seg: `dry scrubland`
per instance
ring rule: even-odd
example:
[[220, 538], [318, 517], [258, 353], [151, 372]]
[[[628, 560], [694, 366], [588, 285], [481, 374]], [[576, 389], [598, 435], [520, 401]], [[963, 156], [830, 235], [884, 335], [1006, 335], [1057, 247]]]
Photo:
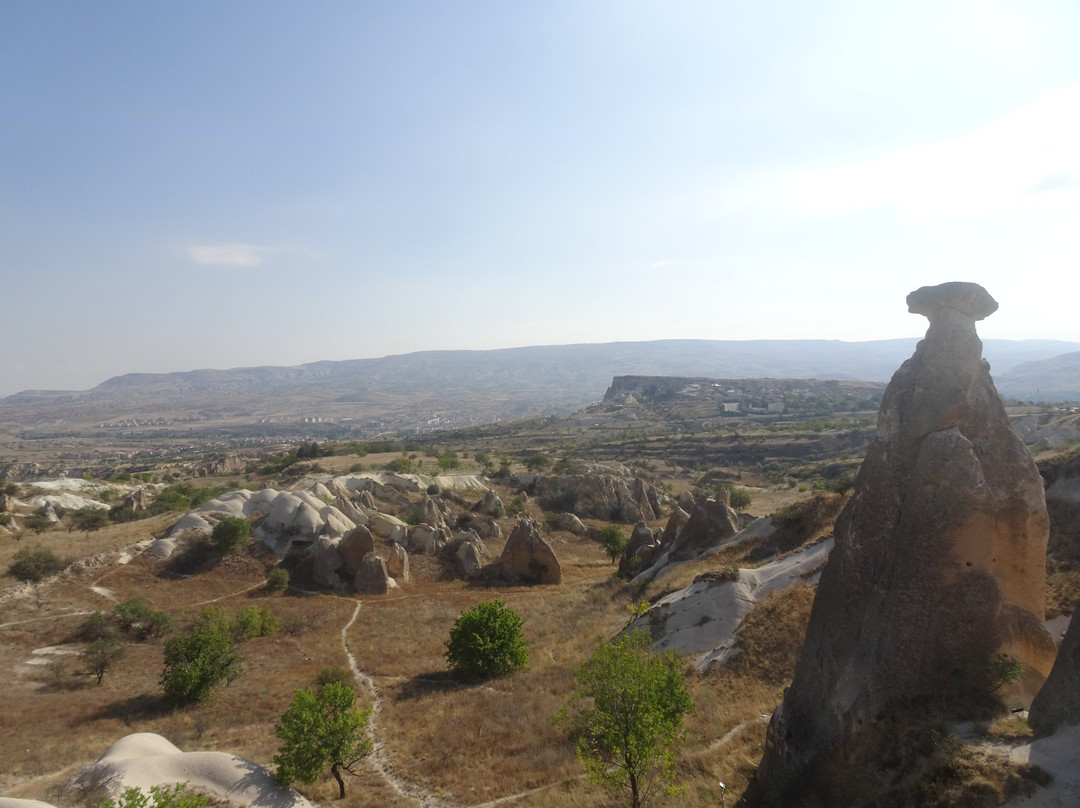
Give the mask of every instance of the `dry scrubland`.
[[[489, 586], [448, 578], [435, 558], [412, 556], [412, 580], [385, 596], [354, 598], [312, 593], [302, 568], [294, 571], [294, 588], [275, 594], [264, 588], [265, 574], [279, 559], [256, 545], [186, 579], [168, 574], [168, 563], [140, 554], [126, 564], [118, 564], [119, 551], [165, 530], [177, 516], [165, 515], [84, 534], [55, 529], [22, 540], [41, 544], [68, 558], [91, 558], [32, 588], [5, 577], [0, 612], [0, 664], [8, 681], [0, 695], [0, 793], [10, 796], [55, 800], [57, 787], [125, 734], [142, 731], [160, 733], [184, 750], [222, 750], [269, 765], [279, 743], [272, 730], [296, 688], [308, 686], [325, 666], [348, 667], [342, 634], [361, 671], [356, 684], [362, 704], [377, 705], [374, 732], [381, 747], [352, 782], [343, 805], [480, 805], [516, 794], [514, 805], [605, 804], [611, 796], [586, 781], [569, 745], [550, 720], [573, 685], [572, 668], [627, 623], [630, 605], [685, 585], [696, 576], [743, 560], [721, 558], [685, 566], [638, 592], [611, 578], [614, 567], [594, 541], [558, 532], [549, 535], [564, 568], [561, 586]], [[772, 610], [768, 628], [733, 669], [705, 676], [687, 671], [696, 709], [680, 757], [680, 781], [686, 789], [672, 804], [713, 804], [717, 778], [740, 790], [760, 756], [765, 725], [760, 717], [777, 703], [791, 668], [809, 608], [809, 590], [798, 590], [789, 598], [774, 598], [759, 608]], [[277, 634], [244, 643], [245, 673], [205, 705], [173, 711], [163, 703], [158, 682], [162, 660], [161, 641], [126, 642], [127, 656], [97, 684], [80, 670], [74, 631], [90, 612], [133, 597], [144, 597], [153, 608], [167, 611], [178, 629], [194, 623], [210, 603], [232, 611], [251, 605], [270, 607], [281, 628]], [[461, 610], [495, 597], [521, 613], [530, 647], [530, 665], [521, 672], [474, 685], [453, 681], [442, 658], [449, 631]], [[337, 795], [332, 779], [299, 790], [313, 800], [328, 801]], [[0, 565], [5, 570], [17, 546], [9, 541], [0, 546]], [[507, 535], [517, 517], [505, 517], [501, 526]], [[494, 556], [502, 550], [502, 540], [488, 542]], [[515, 494], [500, 490], [506, 502]]]

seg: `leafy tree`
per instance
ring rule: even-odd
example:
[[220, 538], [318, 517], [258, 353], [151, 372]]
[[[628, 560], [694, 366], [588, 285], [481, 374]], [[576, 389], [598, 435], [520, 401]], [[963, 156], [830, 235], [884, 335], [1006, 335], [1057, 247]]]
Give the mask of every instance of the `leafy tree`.
[[290, 574], [287, 568], [281, 567], [276, 567], [267, 574], [266, 583], [267, 588], [273, 591], [282, 591], [288, 588], [290, 581]]
[[449, 471], [457, 468], [461, 465], [456, 452], [448, 450], [437, 455], [437, 462], [440, 470]]
[[19, 580], [26, 582], [36, 583], [61, 571], [67, 565], [51, 550], [42, 546], [22, 547], [16, 551], [8, 568], [8, 573]]
[[524, 465], [531, 471], [539, 473], [550, 466], [552, 462], [550, 457], [542, 453], [536, 453], [524, 459]]
[[204, 795], [187, 791], [188, 783], [176, 783], [171, 789], [167, 786], [151, 786], [148, 795], [136, 787], [130, 787], [122, 792], [118, 801], [107, 795], [101, 797], [97, 808], [201, 808], [208, 802], [208, 798]]
[[109, 524], [109, 517], [108, 510], [90, 507], [78, 509], [72, 514], [69, 531], [78, 530], [87, 533], [96, 531]]
[[621, 557], [628, 543], [628, 538], [618, 526], [610, 525], [599, 530], [597, 536], [599, 543], [611, 560], [613, 564]]
[[96, 676], [97, 684], [100, 685], [105, 674], [112, 666], [126, 655], [126, 649], [116, 637], [98, 637], [86, 648], [82, 652], [80, 656], [88, 674]]
[[576, 683], [566, 705], [555, 717], [556, 723], [565, 728], [576, 745], [578, 757], [592, 782], [628, 791], [633, 808], [640, 808], [661, 784], [673, 791], [675, 773], [674, 748], [684, 736], [683, 718], [694, 711], [693, 703], [686, 689], [677, 659], [671, 654], [660, 656], [648, 651], [651, 639], [647, 632], [636, 631], [602, 644], [592, 656], [574, 670]]
[[445, 656], [452, 670], [467, 678], [485, 678], [504, 675], [528, 665], [528, 644], [522, 632], [523, 621], [517, 613], [497, 599], [480, 603], [461, 613], [451, 631]]
[[89, 642], [102, 638], [114, 637], [118, 634], [116, 627], [101, 610], [96, 610], [83, 621], [82, 621], [76, 629], [75, 635], [78, 639]]
[[410, 471], [412, 467], [412, 460], [405, 456], [401, 456], [385, 464], [384, 468], [388, 471], [401, 473]]
[[138, 640], [164, 636], [172, 627], [171, 620], [167, 612], [155, 610], [140, 596], [123, 601], [113, 608], [113, 617], [119, 622], [122, 632], [129, 637]]
[[352, 767], [372, 749], [372, 742], [362, 734], [371, 714], [371, 708], [361, 710], [355, 706], [355, 693], [351, 688], [338, 682], [330, 681], [316, 693], [310, 689], [294, 691], [294, 699], [275, 728], [275, 734], [284, 742], [273, 759], [277, 767], [276, 778], [279, 784], [287, 786], [298, 780], [310, 785], [328, 765], [339, 787], [339, 798], [345, 798], [345, 785], [341, 774], [343, 770], [355, 775]]
[[745, 488], [729, 487], [729, 503], [731, 508], [735, 510], [744, 510], [750, 506], [752, 501], [751, 495]]
[[40, 513], [35, 513], [27, 519], [25, 523], [27, 528], [33, 530], [35, 534], [40, 534], [51, 527], [53, 523], [45, 516]]
[[230, 682], [241, 674], [244, 659], [237, 649], [230, 634], [214, 626], [200, 625], [183, 634], [176, 635], [167, 640], [164, 647], [164, 664], [160, 682], [167, 698], [176, 705], [181, 706], [208, 701], [216, 687], [223, 682]]
[[247, 544], [250, 538], [250, 527], [247, 521], [240, 517], [226, 517], [214, 527], [210, 537], [211, 544], [221, 552], [231, 552]]

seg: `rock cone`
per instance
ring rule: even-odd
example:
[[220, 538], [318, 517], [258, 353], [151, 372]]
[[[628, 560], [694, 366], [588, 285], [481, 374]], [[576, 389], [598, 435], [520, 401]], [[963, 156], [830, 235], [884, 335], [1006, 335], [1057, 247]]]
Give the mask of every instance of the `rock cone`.
[[857, 746], [855, 739], [891, 706], [988, 690], [988, 672], [1002, 653], [1024, 664], [1025, 676], [1011, 696], [1022, 702], [1030, 698], [1050, 669], [1054, 653], [1053, 642], [1043, 627], [1045, 563], [1048, 526], [1042, 483], [1029, 453], [1009, 422], [981, 354], [975, 323], [998, 308], [996, 302], [977, 284], [953, 283], [919, 289], [908, 297], [910, 311], [926, 315], [931, 322], [925, 338], [895, 374], [883, 397], [875, 436], [855, 482], [854, 494], [836, 523], [836, 545], [822, 575], [794, 679], [769, 726], [765, 752], [754, 783], [759, 794], [778, 791], [820, 757], [841, 755]]

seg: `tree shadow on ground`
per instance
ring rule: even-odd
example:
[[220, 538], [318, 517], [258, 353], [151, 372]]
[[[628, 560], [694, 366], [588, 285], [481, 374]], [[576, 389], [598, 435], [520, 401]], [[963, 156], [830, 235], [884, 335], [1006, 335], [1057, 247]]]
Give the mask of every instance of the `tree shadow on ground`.
[[75, 726], [105, 719], [114, 719], [129, 725], [137, 721], [150, 720], [168, 715], [173, 712], [173, 705], [167, 701], [163, 694], [144, 693], [104, 705], [100, 709], [73, 722]]

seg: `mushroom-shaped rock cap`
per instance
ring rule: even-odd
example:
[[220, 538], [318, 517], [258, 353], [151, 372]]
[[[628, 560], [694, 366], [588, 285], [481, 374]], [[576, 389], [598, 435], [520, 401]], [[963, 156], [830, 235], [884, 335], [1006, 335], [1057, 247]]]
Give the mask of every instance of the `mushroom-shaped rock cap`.
[[932, 318], [942, 308], [954, 309], [976, 321], [985, 318], [997, 310], [998, 304], [982, 286], [968, 282], [948, 282], [934, 286], [924, 286], [909, 294], [906, 299], [910, 312], [923, 315]]

